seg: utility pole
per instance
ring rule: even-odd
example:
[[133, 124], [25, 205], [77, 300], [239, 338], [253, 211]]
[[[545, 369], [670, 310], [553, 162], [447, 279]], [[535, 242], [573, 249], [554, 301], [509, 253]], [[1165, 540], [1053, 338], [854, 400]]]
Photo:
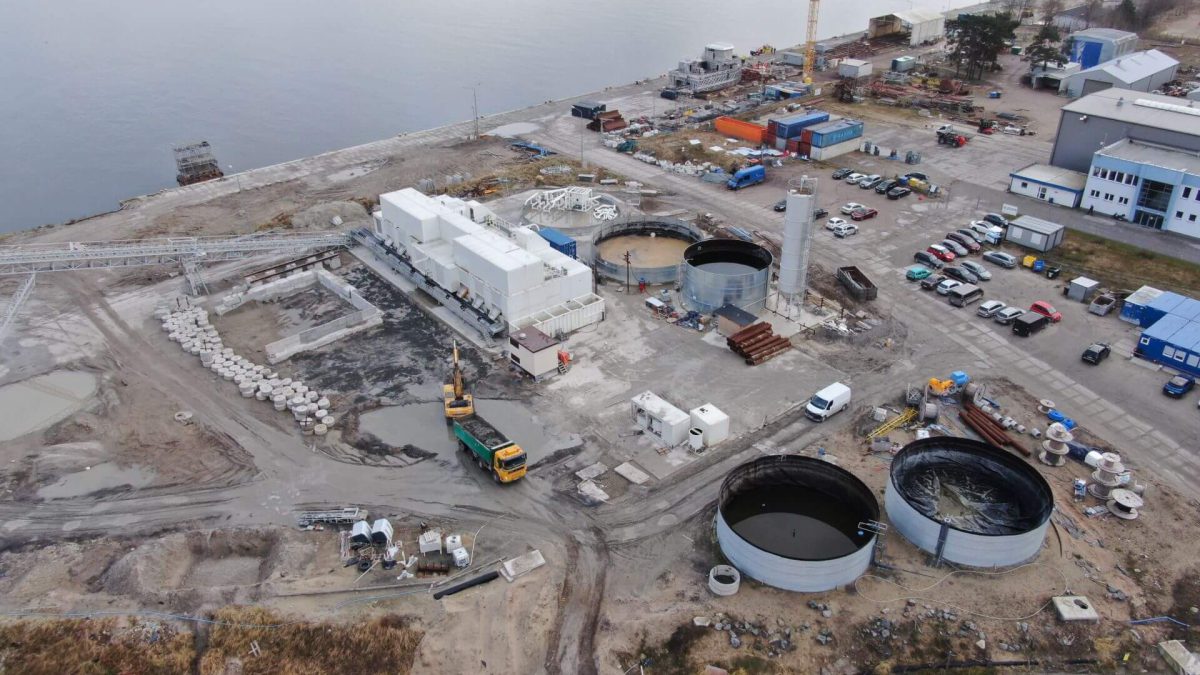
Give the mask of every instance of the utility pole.
[[478, 107], [477, 100], [477, 93], [476, 86], [472, 86], [473, 108], [474, 132], [474, 140], [478, 140], [480, 136]]
[[626, 265], [626, 283], [625, 292], [629, 294], [631, 282], [630, 280], [631, 258], [631, 252], [627, 250], [623, 255], [623, 259]]

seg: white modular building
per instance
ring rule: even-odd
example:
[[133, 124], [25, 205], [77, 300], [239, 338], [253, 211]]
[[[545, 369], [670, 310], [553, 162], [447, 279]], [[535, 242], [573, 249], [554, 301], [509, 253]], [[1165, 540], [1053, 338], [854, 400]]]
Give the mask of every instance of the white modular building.
[[380, 213], [375, 232], [386, 244], [407, 255], [413, 267], [444, 290], [468, 302], [493, 317], [502, 318], [510, 331], [531, 326], [552, 335], [566, 333], [602, 319], [604, 301], [593, 293], [591, 271], [587, 266], [553, 249], [542, 237], [529, 228], [505, 226], [485, 204], [446, 196], [429, 197], [411, 187], [380, 195]]

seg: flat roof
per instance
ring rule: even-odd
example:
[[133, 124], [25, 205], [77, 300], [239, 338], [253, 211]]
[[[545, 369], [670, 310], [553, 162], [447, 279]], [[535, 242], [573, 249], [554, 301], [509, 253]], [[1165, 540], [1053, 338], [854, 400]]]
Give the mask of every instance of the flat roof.
[[945, 14], [938, 11], [910, 9], [891, 13], [903, 22], [910, 24], [918, 24], [945, 20]]
[[1200, 107], [1189, 108], [1187, 99], [1145, 93], [1116, 88], [1109, 88], [1082, 97], [1062, 107], [1064, 113], [1093, 116], [1137, 125], [1169, 130], [1190, 135], [1200, 136]]
[[509, 335], [519, 345], [528, 351], [535, 353], [559, 344], [558, 340], [551, 337], [535, 327], [529, 326], [522, 329], [514, 334]]
[[1046, 235], [1053, 235], [1064, 229], [1062, 225], [1027, 215], [1023, 215], [1010, 222], [1009, 228], [1015, 227]]
[[1165, 146], [1138, 141], [1126, 138], [1100, 149], [1096, 155], [1124, 160], [1158, 167], [1170, 170], [1181, 171], [1200, 176], [1200, 153], [1181, 150]]
[[1037, 182], [1078, 192], [1082, 192], [1086, 184], [1087, 174], [1045, 164], [1034, 163], [1009, 175], [1013, 177], [1023, 178]]
[[1084, 77], [1088, 74], [1106, 73], [1121, 82], [1131, 84], [1150, 76], [1178, 66], [1180, 62], [1155, 48], [1147, 51], [1134, 52], [1096, 65], [1090, 68], [1075, 73], [1072, 77]]
[[1096, 27], [1098, 28], [1090, 28], [1074, 32], [1070, 34], [1071, 38], [1077, 37], [1107, 39], [1115, 41], [1131, 37], [1136, 39], [1138, 34], [1134, 33], [1110, 28]]

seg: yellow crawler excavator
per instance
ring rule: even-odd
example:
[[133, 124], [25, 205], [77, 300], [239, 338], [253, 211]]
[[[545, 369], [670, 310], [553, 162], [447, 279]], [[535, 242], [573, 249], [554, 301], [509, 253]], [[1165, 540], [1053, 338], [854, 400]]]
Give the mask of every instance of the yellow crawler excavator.
[[472, 395], [465, 392], [457, 342], [453, 342], [453, 369], [451, 381], [443, 386], [444, 406], [444, 415], [449, 420], [460, 419], [473, 416], [475, 411]]

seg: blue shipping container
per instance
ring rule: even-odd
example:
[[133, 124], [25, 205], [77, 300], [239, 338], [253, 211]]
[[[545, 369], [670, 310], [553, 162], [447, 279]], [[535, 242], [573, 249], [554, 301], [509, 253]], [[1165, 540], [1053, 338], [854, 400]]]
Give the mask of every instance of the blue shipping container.
[[542, 227], [538, 229], [539, 235], [549, 243], [552, 248], [574, 259], [577, 258], [577, 242], [572, 238], [555, 229], [546, 227]]
[[1187, 299], [1186, 297], [1169, 291], [1163, 293], [1154, 299], [1144, 307], [1141, 314], [1140, 325], [1144, 328], [1156, 323], [1166, 315], [1172, 313], [1172, 311]]
[[808, 113], [800, 114], [771, 120], [775, 125], [776, 130], [775, 135], [780, 138], [791, 139], [799, 137], [804, 129], [828, 121], [830, 116], [828, 112], [814, 111]]
[[811, 132], [811, 146], [822, 148], [828, 147], [863, 136], [864, 126], [861, 121], [843, 119], [812, 127]]

